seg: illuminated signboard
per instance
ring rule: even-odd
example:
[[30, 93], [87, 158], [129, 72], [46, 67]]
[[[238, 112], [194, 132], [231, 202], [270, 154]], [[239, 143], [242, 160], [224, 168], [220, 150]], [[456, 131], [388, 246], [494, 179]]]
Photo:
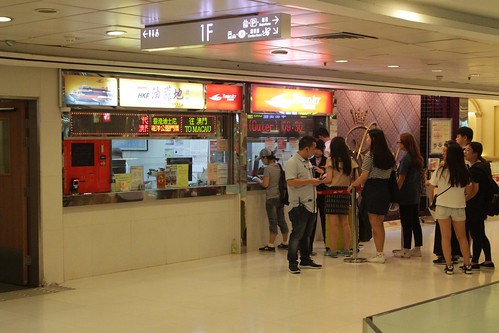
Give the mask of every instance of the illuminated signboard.
[[206, 110], [224, 110], [233, 111], [242, 110], [243, 98], [242, 86], [233, 85], [211, 84], [206, 84]]
[[205, 116], [183, 115], [179, 116], [157, 115], [151, 115], [151, 134], [156, 135], [164, 134], [177, 135], [187, 135], [210, 134], [216, 134], [216, 116]]
[[268, 115], [260, 114], [249, 114], [247, 122], [247, 135], [250, 137], [301, 137], [313, 133], [314, 125], [313, 117], [284, 115], [272, 114]]
[[203, 45], [257, 41], [277, 39], [290, 37], [291, 25], [291, 18], [290, 14], [279, 13], [275, 14], [255, 15], [249, 16], [175, 24], [147, 27], [141, 30], [141, 49], [146, 50], [163, 49], [161, 48], [195, 45]]
[[71, 112], [71, 136], [83, 136], [100, 135], [121, 136], [125, 135], [142, 136], [148, 136], [150, 130], [149, 115], [133, 114], [110, 113], [104, 112]]
[[332, 102], [333, 96], [332, 92], [327, 91], [307, 90], [291, 89], [264, 87], [252, 86], [252, 95], [251, 108], [252, 112], [276, 112], [302, 114], [332, 114]]
[[127, 79], [119, 79], [120, 89], [119, 97], [120, 99], [120, 106], [137, 107], [171, 108], [178, 109], [204, 109], [205, 102], [204, 89], [203, 84], [194, 83], [172, 82], [147, 80]]
[[66, 105], [92, 105], [113, 106], [117, 106], [118, 97], [117, 80], [116, 78], [109, 78], [97, 76], [65, 75], [64, 76], [64, 96]]

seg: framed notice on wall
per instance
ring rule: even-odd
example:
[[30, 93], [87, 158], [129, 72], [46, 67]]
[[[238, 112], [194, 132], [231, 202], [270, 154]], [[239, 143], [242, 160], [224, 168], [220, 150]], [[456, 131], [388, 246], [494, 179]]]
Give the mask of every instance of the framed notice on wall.
[[444, 143], [452, 138], [452, 118], [429, 118], [428, 121], [428, 151], [429, 155], [436, 154], [441, 154]]

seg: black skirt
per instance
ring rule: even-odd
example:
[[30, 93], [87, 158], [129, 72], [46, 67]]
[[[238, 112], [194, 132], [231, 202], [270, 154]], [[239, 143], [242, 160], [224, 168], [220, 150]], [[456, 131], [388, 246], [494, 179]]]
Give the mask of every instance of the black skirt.
[[[351, 193], [336, 193], [334, 194], [325, 194], [325, 213], [335, 215], [349, 215], [349, 210], [351, 203]], [[331, 187], [326, 191], [343, 191], [347, 190], [347, 187]]]
[[386, 215], [388, 212], [390, 204], [390, 200], [389, 179], [383, 179], [376, 178], [372, 179], [368, 179], [366, 182], [362, 191], [362, 199], [364, 203], [368, 213], [379, 215]]

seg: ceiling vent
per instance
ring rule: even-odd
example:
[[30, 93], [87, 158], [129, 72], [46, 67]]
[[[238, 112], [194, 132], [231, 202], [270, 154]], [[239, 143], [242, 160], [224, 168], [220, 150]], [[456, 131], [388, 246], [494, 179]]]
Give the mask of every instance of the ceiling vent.
[[302, 37], [303, 39], [318, 40], [323, 40], [344, 39], [378, 39], [377, 37], [359, 34], [348, 32], [336, 32], [338, 33], [333, 33], [317, 35], [308, 36]]

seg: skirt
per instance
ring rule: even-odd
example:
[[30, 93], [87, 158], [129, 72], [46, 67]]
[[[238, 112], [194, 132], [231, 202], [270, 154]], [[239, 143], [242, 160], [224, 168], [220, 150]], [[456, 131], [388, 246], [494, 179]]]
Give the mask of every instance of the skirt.
[[362, 199], [365, 205], [365, 207], [368, 213], [379, 215], [386, 215], [388, 212], [390, 204], [390, 198], [389, 179], [383, 179], [375, 178], [373, 179], [368, 179], [363, 188], [362, 193]]
[[[349, 210], [351, 203], [351, 193], [338, 193], [336, 194], [325, 194], [325, 213], [335, 215], [349, 215]], [[331, 187], [326, 191], [343, 191], [347, 189], [347, 187]]]

